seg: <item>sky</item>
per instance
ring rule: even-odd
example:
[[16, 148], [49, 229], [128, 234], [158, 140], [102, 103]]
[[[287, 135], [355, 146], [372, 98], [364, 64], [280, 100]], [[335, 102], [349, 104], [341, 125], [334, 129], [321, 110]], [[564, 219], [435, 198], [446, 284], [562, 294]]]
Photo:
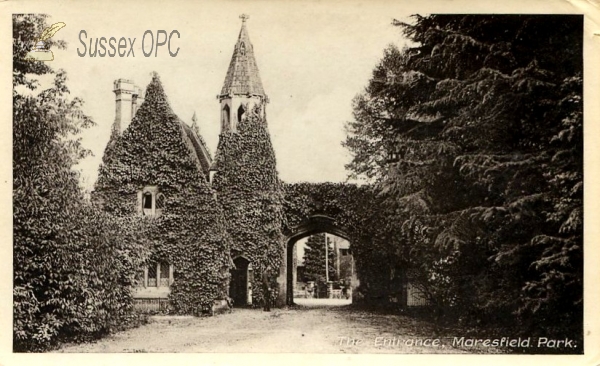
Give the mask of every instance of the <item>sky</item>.
[[[61, 2], [63, 6], [24, 2], [20, 4], [19, 12], [44, 12], [52, 15], [48, 23], [63, 22], [67, 24], [53, 38], [67, 41], [67, 50], [53, 50], [55, 57], [52, 67], [66, 69], [71, 93], [85, 101], [84, 110], [97, 124], [82, 134], [82, 144], [94, 153], [78, 165], [83, 186], [92, 190], [115, 116], [115, 96], [113, 92], [113, 81], [119, 78], [130, 79], [145, 90], [154, 70], [159, 74], [172, 108], [182, 120], [191, 123], [192, 116], [196, 111], [201, 133], [212, 153], [216, 150], [219, 132], [219, 105], [216, 96], [220, 92], [241, 26], [240, 14], [249, 14], [247, 26], [265, 91], [270, 100], [267, 110], [267, 121], [276, 156], [279, 175], [284, 182], [338, 182], [347, 180], [348, 174], [344, 166], [351, 161], [351, 153], [340, 144], [346, 139], [345, 124], [352, 119], [352, 99], [364, 90], [386, 47], [392, 43], [402, 48], [406, 43], [399, 28], [391, 24], [393, 19], [410, 22], [410, 15], [438, 12], [456, 12], [462, 2], [440, 1], [419, 3], [404, 1], [367, 1], [345, 1], [248, 2], [232, 1], [194, 3], [181, 1], [167, 4], [159, 1]], [[100, 37], [135, 38], [134, 57], [79, 57], [78, 52], [84, 49], [79, 37], [82, 30], [87, 32], [87, 42]], [[177, 57], [171, 57], [166, 47], [162, 47], [156, 56], [144, 57], [142, 50], [142, 37], [147, 29], [157, 36], [157, 30], [178, 31], [181, 38], [172, 38], [172, 49], [180, 48]], [[485, 12], [488, 2], [470, 2], [468, 8], [468, 12]], [[546, 4], [538, 0], [529, 3]]]
[[[145, 90], [154, 70], [159, 74], [174, 112], [185, 122], [191, 123], [192, 114], [196, 111], [201, 132], [213, 155], [218, 142], [219, 126], [219, 105], [216, 95], [220, 92], [241, 25], [240, 13], [248, 14], [247, 26], [265, 91], [270, 100], [267, 109], [267, 121], [276, 156], [280, 178], [286, 182], [345, 181], [348, 175], [344, 167], [352, 157], [341, 144], [346, 137], [345, 124], [352, 119], [352, 98], [364, 89], [385, 48], [390, 44], [404, 45], [400, 30], [390, 24], [394, 18], [408, 21], [411, 13], [400, 7], [358, 3], [342, 8], [319, 2], [280, 5], [272, 2], [245, 3], [233, 2], [199, 4], [183, 3], [178, 6], [165, 6], [151, 1], [147, 8], [155, 10], [142, 12], [141, 5], [125, 3], [110, 7], [89, 3], [85, 8], [72, 6], [47, 12], [51, 15], [49, 23], [62, 22], [68, 24], [53, 37], [68, 42], [67, 50], [53, 49], [55, 59], [51, 66], [66, 70], [72, 96], [80, 97], [85, 101], [84, 110], [97, 124], [82, 134], [82, 144], [94, 154], [77, 165], [84, 187], [91, 189], [97, 178], [98, 170], [115, 116], [115, 96], [113, 92], [113, 81], [119, 78], [130, 79]], [[79, 57], [84, 48], [80, 40], [81, 29], [87, 32], [86, 42], [99, 37], [134, 38], [134, 57]], [[142, 38], [146, 30], [151, 30], [156, 37], [158, 29], [178, 31], [181, 38], [172, 38], [172, 51], [179, 47], [177, 57], [171, 57], [166, 47], [160, 49], [157, 56], [145, 57], [142, 52]]]

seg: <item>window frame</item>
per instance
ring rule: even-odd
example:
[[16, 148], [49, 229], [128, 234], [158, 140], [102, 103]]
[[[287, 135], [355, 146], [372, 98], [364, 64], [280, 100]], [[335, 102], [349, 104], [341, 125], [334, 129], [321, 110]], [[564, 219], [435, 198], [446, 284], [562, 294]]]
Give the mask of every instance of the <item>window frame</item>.
[[[159, 209], [157, 207], [157, 198], [159, 195], [163, 197], [163, 201], [165, 198], [164, 194], [160, 192], [157, 186], [145, 186], [139, 191], [138, 196], [138, 209], [139, 213], [143, 216], [151, 217], [155, 217], [160, 216], [164, 207]], [[146, 208], [147, 199], [145, 199], [150, 195], [151, 203], [151, 208]]]
[[228, 131], [230, 130], [231, 120], [231, 109], [229, 105], [227, 104], [226, 103], [222, 109], [222, 131]]
[[[144, 266], [144, 274], [141, 286], [144, 288], [170, 288], [174, 281], [174, 266], [166, 261], [162, 260], [162, 261], [153, 262], [149, 264]], [[150, 268], [153, 268], [155, 274], [151, 279], [150, 274]], [[150, 285], [150, 280], [154, 281], [155, 285]], [[166, 280], [167, 285], [163, 285], [164, 282], [160, 280]], [[164, 267], [168, 267], [168, 271], [164, 271]], [[162, 277], [163, 272], [168, 276]]]

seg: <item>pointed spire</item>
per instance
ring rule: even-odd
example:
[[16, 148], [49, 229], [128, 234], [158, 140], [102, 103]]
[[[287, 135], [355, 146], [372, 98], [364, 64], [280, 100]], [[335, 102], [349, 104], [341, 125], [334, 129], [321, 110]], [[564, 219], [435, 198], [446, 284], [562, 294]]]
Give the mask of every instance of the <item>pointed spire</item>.
[[222, 97], [230, 94], [235, 95], [255, 95], [267, 98], [266, 97], [262, 84], [253, 51], [253, 47], [250, 41], [246, 27], [246, 21], [250, 16], [243, 14], [239, 17], [242, 19], [242, 24], [238, 39], [236, 44], [234, 50], [227, 74], [220, 95]]

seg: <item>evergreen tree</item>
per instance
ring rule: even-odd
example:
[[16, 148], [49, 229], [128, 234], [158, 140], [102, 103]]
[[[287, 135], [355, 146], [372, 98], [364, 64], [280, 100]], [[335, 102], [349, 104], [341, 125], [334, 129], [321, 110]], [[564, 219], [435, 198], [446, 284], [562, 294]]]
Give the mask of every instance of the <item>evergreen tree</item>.
[[[303, 258], [305, 269], [304, 275], [307, 280], [312, 281], [316, 281], [322, 283], [326, 282], [326, 273], [329, 272], [329, 280], [334, 281], [338, 278], [335, 269], [335, 255], [331, 239], [327, 237], [327, 244], [328, 248], [326, 253], [325, 240], [326, 234], [322, 233], [310, 236], [307, 241]], [[328, 271], [326, 268], [326, 255], [328, 262]]]
[[425, 17], [417, 16], [414, 24], [396, 23], [415, 45], [402, 50], [392, 47], [387, 49], [367, 88], [354, 102], [354, 121], [348, 124], [350, 134], [345, 144], [355, 155], [349, 167], [356, 174], [375, 178], [392, 212], [387, 220], [400, 229], [396, 245], [409, 247], [406, 258], [411, 264], [413, 279], [421, 284], [434, 304], [447, 313], [455, 311], [458, 318], [500, 324], [516, 315], [522, 327], [578, 336], [582, 326], [582, 175], [583, 171], [582, 106], [582, 16], [494, 15], [433, 15]]

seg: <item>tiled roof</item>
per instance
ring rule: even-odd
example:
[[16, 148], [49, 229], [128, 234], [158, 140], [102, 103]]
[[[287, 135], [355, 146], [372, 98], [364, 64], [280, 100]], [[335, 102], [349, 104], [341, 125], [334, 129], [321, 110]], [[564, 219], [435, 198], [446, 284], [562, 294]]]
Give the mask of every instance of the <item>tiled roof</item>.
[[246, 27], [246, 24], [244, 20], [239, 35], [226, 76], [224, 84], [221, 91], [221, 96], [225, 96], [229, 94], [238, 95], [257, 95], [266, 97], [262, 84], [253, 51], [253, 47], [250, 41]]
[[190, 145], [195, 153], [194, 159], [195, 157], [199, 163], [199, 167], [204, 174], [207, 180], [209, 175], [209, 170], [212, 164], [212, 161], [210, 153], [203, 139], [191, 128], [187, 124], [180, 119], [179, 122], [183, 129], [184, 133], [184, 139], [186, 143]]

